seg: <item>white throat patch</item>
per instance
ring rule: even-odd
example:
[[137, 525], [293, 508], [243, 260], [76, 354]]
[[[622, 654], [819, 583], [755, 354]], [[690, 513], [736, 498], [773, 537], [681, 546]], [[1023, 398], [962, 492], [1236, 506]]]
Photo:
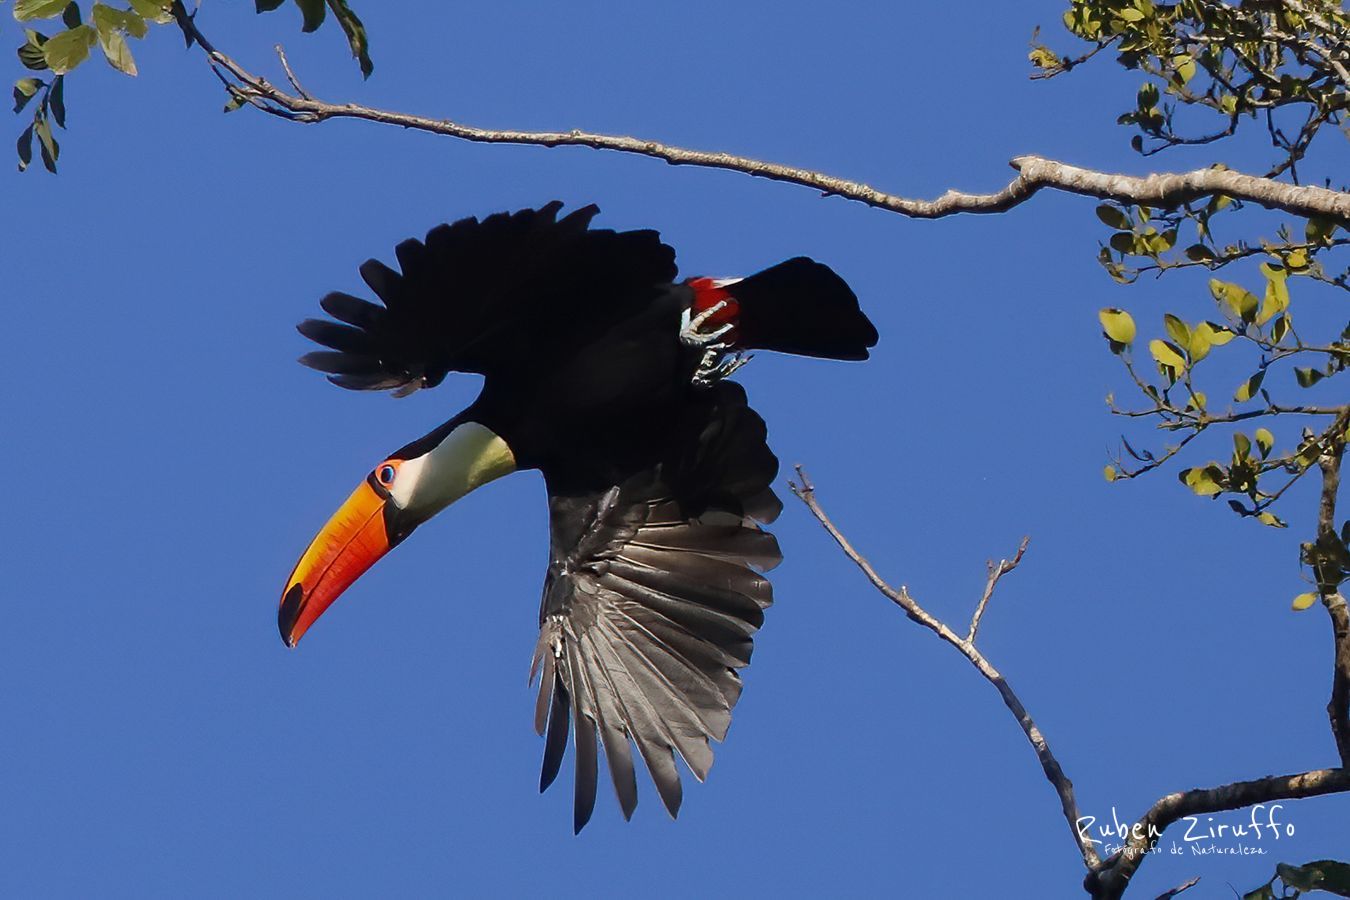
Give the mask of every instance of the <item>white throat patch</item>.
[[453, 429], [441, 443], [423, 456], [405, 461], [399, 468], [398, 476], [390, 491], [392, 498], [400, 507], [429, 517], [480, 486], [516, 470], [516, 462], [507, 444], [491, 430], [476, 422], [466, 422]]

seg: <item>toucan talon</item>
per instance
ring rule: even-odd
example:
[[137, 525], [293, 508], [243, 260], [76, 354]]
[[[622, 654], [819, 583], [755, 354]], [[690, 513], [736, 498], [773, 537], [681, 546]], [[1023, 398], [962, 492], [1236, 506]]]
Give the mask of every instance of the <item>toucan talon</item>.
[[690, 308], [686, 308], [681, 315], [681, 327], [679, 335], [682, 344], [691, 347], [707, 347], [711, 346], [735, 327], [734, 323], [727, 323], [710, 332], [701, 331], [702, 327], [713, 315], [727, 307], [727, 301], [722, 300], [695, 316]]
[[713, 345], [706, 350], [691, 380], [692, 386], [702, 389], [710, 388], [722, 380], [729, 377], [749, 362], [754, 356], [737, 352], [728, 359], [725, 355], [728, 345]]

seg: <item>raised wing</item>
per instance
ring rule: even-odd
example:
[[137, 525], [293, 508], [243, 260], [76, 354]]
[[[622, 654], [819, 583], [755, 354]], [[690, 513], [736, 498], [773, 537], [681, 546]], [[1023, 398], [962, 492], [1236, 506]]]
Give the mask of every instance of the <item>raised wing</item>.
[[535, 727], [546, 739], [540, 790], [552, 783], [561, 768], [571, 720], [575, 720], [575, 827], [579, 832], [593, 812], [598, 774], [597, 732], [625, 818], [631, 816], [638, 798], [630, 741], [637, 746], [667, 810], [676, 816], [683, 796], [673, 754], [677, 753], [701, 782], [713, 763], [709, 739], [723, 740], [742, 686], [737, 670], [749, 664], [753, 638], [772, 599], [771, 584], [761, 575], [782, 559], [775, 538], [758, 525], [773, 520], [782, 507], [770, 487], [778, 462], [766, 444], [764, 421], [746, 406], [743, 389], [725, 381], [701, 396], [678, 425], [668, 458], [604, 490], [560, 494], [549, 470], [552, 551], [541, 610], [541, 632], [531, 673], [541, 675]]
[[466, 219], [431, 230], [424, 241], [409, 239], [395, 248], [401, 272], [373, 259], [360, 266], [360, 275], [383, 302], [383, 306], [341, 292], [329, 293], [320, 304], [336, 321], [308, 319], [298, 327], [302, 334], [329, 349], [306, 354], [301, 363], [324, 372], [340, 387], [363, 390], [395, 389], [401, 394], [439, 383], [450, 370], [490, 374], [527, 364], [568, 328], [589, 327], [651, 298], [658, 287], [675, 279], [674, 251], [653, 231], [590, 230], [589, 225], [599, 208], [590, 205], [557, 219], [562, 203], [554, 201], [539, 209]]

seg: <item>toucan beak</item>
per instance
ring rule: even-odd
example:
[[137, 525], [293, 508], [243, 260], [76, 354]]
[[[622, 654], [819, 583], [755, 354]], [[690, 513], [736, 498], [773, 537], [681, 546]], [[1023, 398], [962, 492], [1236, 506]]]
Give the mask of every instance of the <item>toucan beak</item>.
[[342, 593], [391, 548], [384, 512], [387, 500], [367, 481], [361, 484], [330, 519], [311, 543], [298, 562], [287, 583], [280, 603], [278, 622], [281, 638], [292, 648], [308, 629]]

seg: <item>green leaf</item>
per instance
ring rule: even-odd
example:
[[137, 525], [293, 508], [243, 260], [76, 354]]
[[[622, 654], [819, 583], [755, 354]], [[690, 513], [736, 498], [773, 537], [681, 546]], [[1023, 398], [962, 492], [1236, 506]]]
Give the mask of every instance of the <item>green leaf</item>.
[[130, 0], [131, 8], [144, 19], [159, 24], [166, 24], [173, 21], [172, 4], [163, 0]]
[[1223, 470], [1216, 464], [1212, 463], [1206, 466], [1186, 469], [1179, 472], [1179, 479], [1198, 495], [1203, 496], [1215, 496], [1224, 490], [1222, 483], [1224, 476]]
[[32, 142], [34, 130], [33, 125], [30, 124], [21, 134], [17, 143], [17, 149], [19, 160], [17, 169], [21, 172], [25, 170], [31, 162], [32, 158]]
[[53, 84], [48, 96], [49, 105], [54, 121], [62, 128], [66, 128], [66, 108], [64, 102], [64, 76], [58, 75], [54, 80]]
[[14, 112], [17, 113], [23, 110], [27, 104], [44, 84], [40, 79], [30, 77], [17, 80], [13, 90], [13, 95], [15, 102]]
[[71, 1], [65, 8], [62, 14], [62, 20], [67, 28], [74, 28], [82, 24], [78, 3]]
[[1189, 343], [1190, 335], [1189, 329], [1185, 322], [1175, 315], [1169, 313], [1164, 315], [1164, 323], [1166, 331], [1176, 344], [1183, 347]]
[[1314, 605], [1318, 600], [1318, 594], [1314, 592], [1308, 592], [1297, 595], [1294, 599], [1291, 606], [1294, 611], [1302, 611], [1307, 609]]
[[27, 33], [28, 41], [18, 49], [17, 54], [20, 61], [25, 67], [31, 70], [47, 70], [49, 67], [46, 62], [42, 49], [47, 40], [45, 36], [37, 32], [29, 30]]
[[1117, 308], [1104, 308], [1099, 311], [1099, 319], [1105, 334], [1112, 342], [1125, 346], [1131, 345], [1136, 335], [1136, 326], [1130, 314], [1124, 310]]
[[1232, 341], [1236, 335], [1232, 330], [1223, 325], [1206, 320], [1197, 326], [1197, 330], [1203, 331], [1210, 344], [1216, 346], [1222, 346]]
[[99, 37], [100, 45], [109, 63], [114, 67], [126, 74], [135, 77], [138, 73], [135, 62], [123, 33], [119, 31], [104, 32], [100, 30]]
[[1260, 389], [1266, 371], [1263, 369], [1254, 374], [1238, 388], [1234, 395], [1234, 399], [1239, 402], [1244, 402], [1249, 400], [1256, 396]]
[[1308, 220], [1305, 229], [1305, 236], [1308, 243], [1313, 244], [1327, 244], [1337, 227], [1337, 223], [1329, 219], [1314, 217]]
[[1260, 454], [1263, 459], [1268, 457], [1271, 450], [1276, 442], [1272, 432], [1262, 426], [1256, 430], [1254, 435]]
[[51, 133], [50, 126], [45, 117], [39, 116], [34, 121], [35, 131], [39, 139], [42, 160], [48, 171], [55, 174], [57, 170], [56, 163], [59, 156], [59, 144]]
[[1239, 285], [1217, 279], [1211, 279], [1209, 284], [1212, 295], [1232, 312], [1234, 316], [1247, 323], [1255, 321], [1259, 304], [1257, 298]]
[[1109, 240], [1109, 243], [1112, 248], [1123, 254], [1130, 254], [1135, 252], [1136, 246], [1136, 237], [1131, 231], [1123, 231], [1113, 234]]
[[1114, 466], [1109, 465], [1104, 468], [1103, 473], [1106, 481], [1110, 482], [1114, 482], [1117, 478], [1119, 474], [1117, 470]]
[[1185, 370], [1186, 363], [1181, 350], [1173, 344], [1159, 339], [1153, 339], [1149, 344], [1150, 351], [1155, 360], [1161, 365], [1169, 367], [1179, 372]]
[[92, 19], [101, 36], [115, 32], [121, 32], [137, 38], [143, 38], [149, 29], [143, 17], [134, 11], [117, 9], [98, 2], [93, 8]]
[[286, 0], [255, 0], [255, 9], [257, 13], [262, 13], [274, 10], [280, 7]]
[[1264, 301], [1259, 315], [1256, 320], [1256, 324], [1264, 324], [1277, 315], [1284, 312], [1288, 308], [1290, 300], [1287, 284], [1288, 272], [1282, 266], [1277, 267], [1267, 263], [1262, 263], [1260, 268], [1267, 281]]
[[373, 73], [373, 63], [370, 58], [367, 34], [363, 23], [351, 9], [346, 0], [328, 0], [335, 16], [347, 37], [353, 56], [358, 60], [363, 76], [367, 78]]
[[1051, 69], [1058, 68], [1061, 64], [1060, 58], [1047, 47], [1037, 45], [1028, 53], [1028, 59], [1036, 68], [1045, 69]]
[[1208, 261], [1216, 259], [1214, 252], [1207, 246], [1201, 243], [1196, 243], [1186, 248], [1184, 252], [1187, 258], [1193, 261]]
[[44, 58], [52, 71], [58, 74], [64, 74], [72, 70], [86, 59], [91, 48], [97, 39], [96, 29], [86, 24], [54, 36], [43, 45]]
[[1302, 367], [1296, 367], [1294, 371], [1298, 384], [1302, 387], [1307, 388], [1312, 386], [1325, 377], [1324, 372], [1315, 369]]
[[1263, 512], [1258, 517], [1258, 521], [1267, 526], [1277, 528], [1287, 528], [1287, 524], [1273, 513], [1267, 512]]
[[1286, 315], [1280, 315], [1274, 319], [1271, 328], [1271, 336], [1272, 340], [1275, 344], [1279, 344], [1289, 332], [1289, 317]]
[[1250, 439], [1243, 432], [1235, 432], [1233, 436], [1236, 457], [1240, 459], [1244, 459], [1250, 455], [1251, 443]]
[[1095, 211], [1098, 218], [1106, 225], [1117, 230], [1129, 230], [1133, 227], [1130, 219], [1121, 209], [1109, 204], [1102, 204], [1097, 207]]
[[307, 33], [315, 31], [322, 25], [326, 14], [326, 5], [325, 0], [296, 0], [296, 4], [301, 10], [303, 14], [303, 22], [302, 31]]
[[13, 11], [14, 18], [21, 22], [55, 17], [63, 12], [69, 0], [15, 0]]
[[1193, 364], [1205, 358], [1210, 353], [1211, 343], [1208, 330], [1203, 322], [1190, 332], [1189, 341], [1186, 348]]

